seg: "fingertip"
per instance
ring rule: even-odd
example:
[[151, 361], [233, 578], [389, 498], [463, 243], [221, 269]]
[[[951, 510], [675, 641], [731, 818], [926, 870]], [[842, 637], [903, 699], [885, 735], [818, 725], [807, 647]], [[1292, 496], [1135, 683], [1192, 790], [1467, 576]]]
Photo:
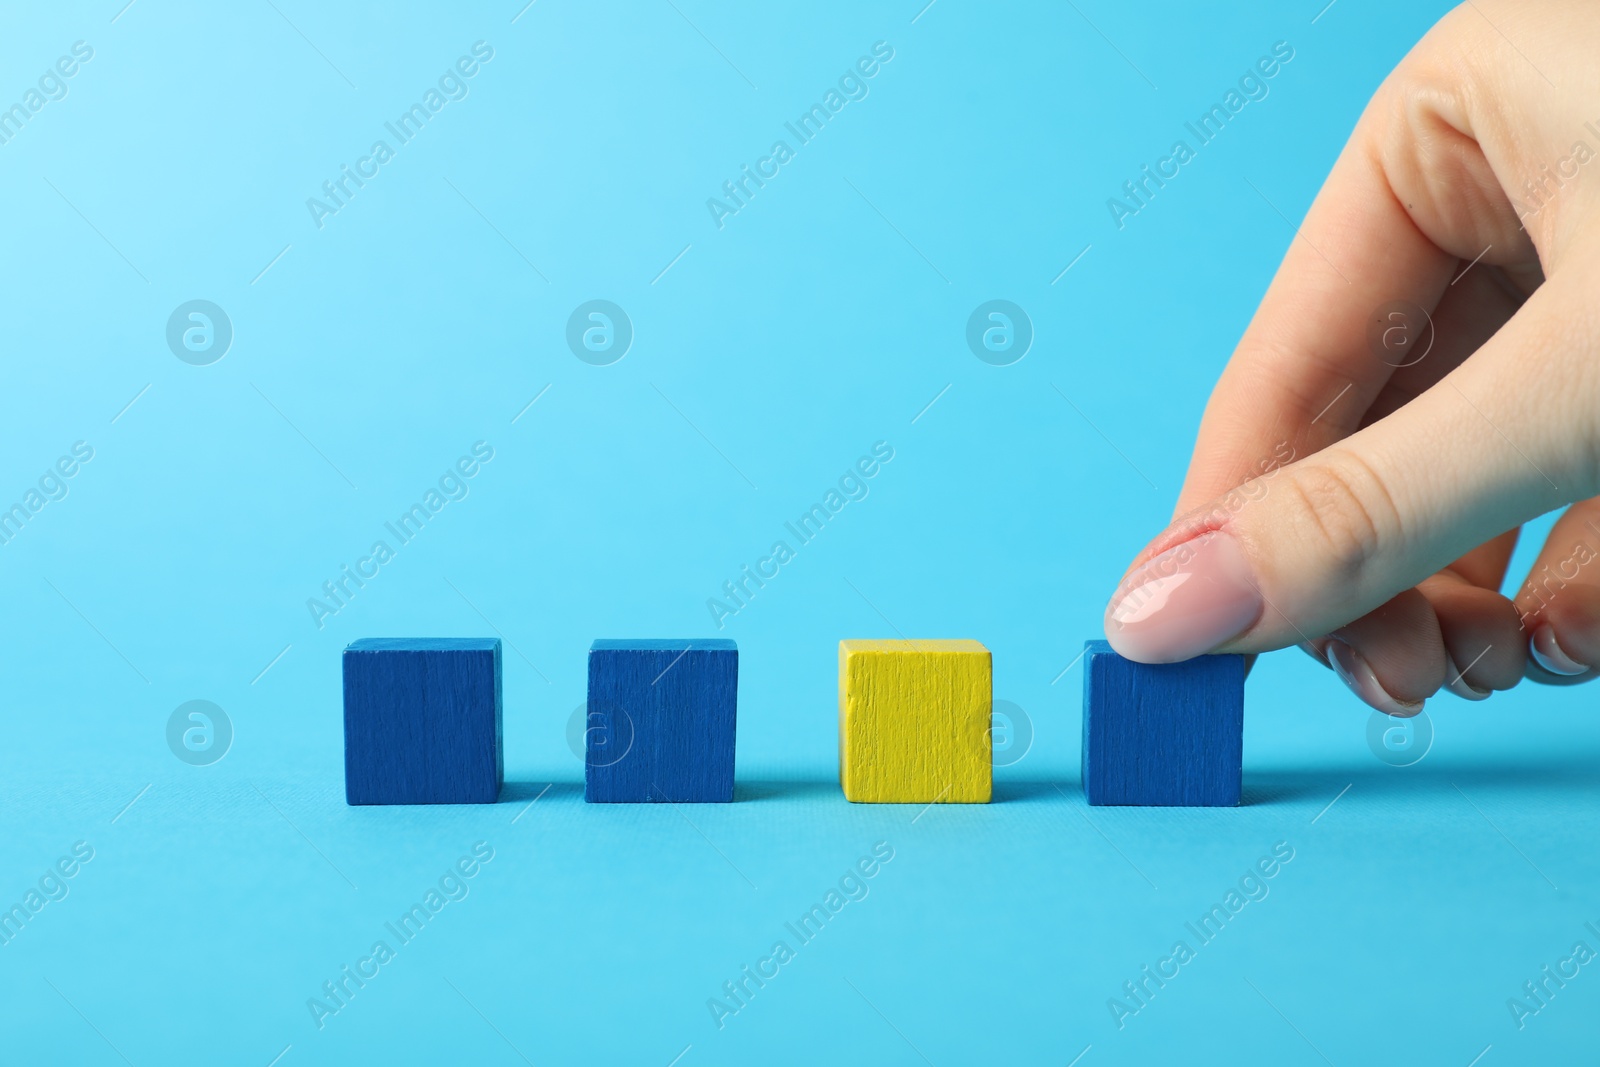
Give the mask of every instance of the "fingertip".
[[1402, 700], [1391, 694], [1379, 680], [1368, 660], [1341, 638], [1329, 638], [1325, 648], [1332, 669], [1350, 690], [1368, 706], [1397, 718], [1408, 718], [1422, 712], [1426, 700]]
[[1593, 668], [1576, 660], [1563, 646], [1552, 624], [1545, 623], [1534, 630], [1529, 639], [1528, 649], [1530, 657], [1545, 671], [1564, 678], [1573, 678], [1587, 673]]
[[1465, 672], [1457, 666], [1453, 658], [1447, 652], [1445, 688], [1453, 694], [1466, 700], [1475, 702], [1487, 699], [1493, 693], [1489, 689], [1476, 687], [1466, 680]]
[[1513, 602], [1496, 591], [1473, 583], [1453, 573], [1440, 573], [1418, 587], [1432, 605], [1440, 627], [1447, 658], [1444, 687], [1464, 699], [1479, 700], [1493, 692], [1512, 688], [1524, 678], [1527, 638]]
[[1430, 601], [1416, 589], [1406, 590], [1373, 611], [1337, 630], [1327, 639], [1323, 650], [1331, 665], [1354, 693], [1369, 705], [1390, 715], [1407, 716], [1418, 712], [1426, 700], [1454, 675], [1447, 674], [1447, 653], [1436, 614]]
[[1153, 664], [1179, 662], [1210, 652], [1248, 630], [1262, 614], [1263, 600], [1250, 574], [1248, 562], [1235, 539], [1224, 531], [1211, 531], [1175, 545], [1149, 558], [1126, 576], [1105, 611], [1104, 624], [1108, 642], [1119, 654], [1134, 661]]

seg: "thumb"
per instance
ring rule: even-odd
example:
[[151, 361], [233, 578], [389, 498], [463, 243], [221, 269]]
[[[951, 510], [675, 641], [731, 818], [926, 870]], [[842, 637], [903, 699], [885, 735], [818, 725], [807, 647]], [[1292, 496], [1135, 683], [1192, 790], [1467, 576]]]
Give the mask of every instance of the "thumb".
[[1277, 468], [1176, 521], [1142, 552], [1108, 604], [1104, 623], [1109, 642], [1120, 654], [1140, 662], [1174, 662], [1209, 652], [1258, 652], [1312, 640], [1358, 619], [1481, 544], [1529, 519], [1597, 492], [1596, 367], [1584, 354], [1595, 346], [1583, 307], [1576, 272], [1546, 282], [1500, 332], [1452, 373], [1396, 413], [1301, 461]]

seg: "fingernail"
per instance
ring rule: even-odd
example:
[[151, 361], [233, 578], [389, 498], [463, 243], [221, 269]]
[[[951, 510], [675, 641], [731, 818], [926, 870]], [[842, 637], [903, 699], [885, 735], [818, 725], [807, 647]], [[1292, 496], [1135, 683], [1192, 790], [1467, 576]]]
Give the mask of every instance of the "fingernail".
[[1125, 580], [1119, 595], [1108, 608], [1104, 621], [1108, 641], [1119, 654], [1136, 661], [1150, 663], [1177, 662], [1205, 653], [1248, 629], [1261, 615], [1263, 604], [1243, 552], [1231, 535], [1214, 530], [1167, 550], [1149, 560]]
[[1396, 717], [1411, 717], [1422, 711], [1424, 701], [1401, 701], [1389, 694], [1379, 681], [1367, 661], [1348, 644], [1336, 638], [1327, 641], [1326, 650], [1333, 670], [1356, 696], [1374, 709]]
[[1532, 657], [1540, 666], [1551, 673], [1563, 676], [1576, 676], [1588, 672], [1590, 668], [1575, 661], [1564, 651], [1558, 642], [1552, 626], [1547, 623], [1537, 628], [1530, 639], [1529, 650]]
[[1488, 698], [1491, 694], [1490, 690], [1477, 688], [1464, 680], [1464, 673], [1456, 667], [1452, 657], [1447, 652], [1446, 657], [1447, 672], [1446, 677], [1446, 688], [1457, 696], [1470, 701], [1480, 701]]

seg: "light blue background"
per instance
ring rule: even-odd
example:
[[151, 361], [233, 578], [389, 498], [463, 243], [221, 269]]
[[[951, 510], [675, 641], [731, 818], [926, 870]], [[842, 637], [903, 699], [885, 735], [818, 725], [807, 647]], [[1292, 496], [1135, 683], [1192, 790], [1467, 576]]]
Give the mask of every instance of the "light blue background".
[[[95, 55], [0, 152], [6, 254], [0, 262], [0, 498], [11, 503], [79, 439], [95, 456], [0, 552], [6, 737], [0, 748], [0, 903], [16, 900], [79, 839], [96, 855], [0, 954], [3, 1062], [308, 1063], [1018, 1063], [1279, 1062], [1538, 1063], [1594, 1046], [1600, 977], [1586, 968], [1519, 1032], [1505, 1002], [1600, 923], [1593, 691], [1523, 689], [1473, 706], [1444, 695], [1430, 705], [1438, 739], [1420, 764], [1396, 770], [1368, 750], [1366, 710], [1299, 652], [1264, 657], [1248, 685], [1244, 808], [1226, 811], [1087, 810], [1078, 787], [1079, 652], [1125, 562], [1168, 518], [1204, 398], [1294, 233], [1343, 140], [1381, 77], [1444, 9], [1444, 4], [1106, 4], [716, 4], [705, 0], [364, 5], [110, 1], [11, 10], [0, 35], [0, 101], [13, 102], [78, 39]], [[985, 807], [848, 806], [836, 788], [836, 641], [901, 634], [982, 639], [994, 652], [996, 696], [1026, 709], [1036, 739]], [[359, 810], [343, 805], [339, 649], [360, 636], [504, 636], [508, 788], [496, 807]], [[740, 645], [739, 803], [724, 807], [585, 807], [566, 733], [594, 637], [729, 636]], [[1148, 208], [1117, 230], [1104, 203], [1281, 39], [1296, 57]], [[1105, 1005], [1279, 840], [1296, 850], [1270, 888], [1120, 1031]], [[305, 1004], [480, 839], [496, 850], [469, 888], [319, 1031]], [[894, 60], [721, 231], [704, 204], [880, 40]], [[480, 39], [495, 58], [320, 231], [304, 204]], [[322, 630], [305, 605], [478, 440], [494, 460]], [[894, 460], [719, 633], [705, 605], [879, 440]], [[721, 1031], [705, 1005], [880, 840], [896, 858]], [[1037, 337], [1020, 363], [993, 368], [965, 348], [966, 316], [997, 297], [1026, 308]], [[591, 298], [624, 306], [637, 334], [625, 359], [595, 368], [565, 347], [567, 315]], [[220, 763], [191, 768], [166, 748], [167, 716], [191, 698], [217, 702], [237, 733]], [[226, 308], [236, 337], [220, 363], [191, 367], [166, 348], [167, 315], [191, 298]]]

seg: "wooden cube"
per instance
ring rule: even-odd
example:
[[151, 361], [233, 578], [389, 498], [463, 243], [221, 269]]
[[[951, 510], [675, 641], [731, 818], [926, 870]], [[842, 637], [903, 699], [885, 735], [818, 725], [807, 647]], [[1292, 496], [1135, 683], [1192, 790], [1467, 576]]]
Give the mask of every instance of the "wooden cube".
[[979, 641], [844, 640], [839, 645], [840, 739], [840, 780], [847, 800], [868, 803], [987, 803], [992, 796], [990, 721], [992, 706], [992, 655]]
[[733, 799], [737, 701], [737, 647], [731, 639], [692, 640], [595, 640], [589, 653], [585, 785], [586, 802], [729, 802]]
[[1090, 641], [1084, 656], [1082, 779], [1085, 795], [1090, 805], [1237, 806], [1241, 795], [1244, 661], [1241, 655], [1201, 656], [1181, 663], [1150, 665], [1123, 659], [1105, 641]]
[[361, 639], [348, 646], [343, 655], [346, 794], [350, 805], [494, 803], [503, 783], [501, 642], [497, 639]]

